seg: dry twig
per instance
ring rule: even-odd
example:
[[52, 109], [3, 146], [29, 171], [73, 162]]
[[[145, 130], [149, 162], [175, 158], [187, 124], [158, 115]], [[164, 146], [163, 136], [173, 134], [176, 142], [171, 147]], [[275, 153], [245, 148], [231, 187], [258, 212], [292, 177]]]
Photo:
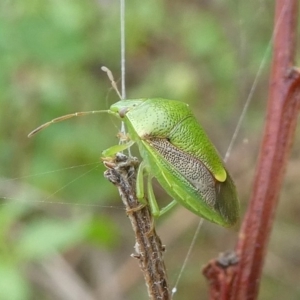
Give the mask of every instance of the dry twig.
[[118, 187], [119, 192], [126, 209], [127, 214], [131, 222], [134, 232], [136, 241], [135, 248], [136, 253], [131, 255], [139, 260], [139, 264], [144, 276], [150, 299], [154, 300], [159, 299], [167, 300], [171, 299], [165, 266], [163, 259], [164, 246], [162, 244], [160, 239], [157, 235], [154, 226], [154, 222], [148, 206], [143, 206], [138, 201], [135, 194], [136, 172], [139, 162], [134, 158], [129, 158], [124, 155], [119, 153], [113, 161], [109, 160], [103, 161], [108, 169], [105, 173], [105, 177], [111, 182]]

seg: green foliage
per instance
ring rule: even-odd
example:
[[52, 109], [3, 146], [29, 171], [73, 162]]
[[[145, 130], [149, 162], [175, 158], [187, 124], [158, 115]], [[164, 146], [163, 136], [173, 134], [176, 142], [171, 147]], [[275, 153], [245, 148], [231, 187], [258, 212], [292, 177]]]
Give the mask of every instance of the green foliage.
[[88, 227], [89, 223], [83, 219], [79, 220], [72, 220], [72, 221], [41, 218], [33, 221], [24, 228], [21, 235], [18, 239], [16, 247], [19, 255], [22, 259], [29, 259], [38, 260], [54, 254], [59, 250], [64, 250], [69, 247], [72, 247], [82, 240], [87, 234]]
[[97, 218], [95, 218], [91, 219], [89, 223], [88, 222], [89, 228], [87, 235], [87, 240], [91, 243], [98, 246], [104, 246], [108, 249], [119, 244], [118, 241], [119, 236], [118, 229], [114, 223], [107, 217], [102, 217], [101, 219]]
[[21, 300], [30, 299], [30, 288], [27, 281], [17, 269], [17, 264], [14, 268], [12, 265], [1, 259], [0, 262], [1, 263], [0, 270], [0, 276], [1, 280], [0, 285], [0, 299], [8, 299]]

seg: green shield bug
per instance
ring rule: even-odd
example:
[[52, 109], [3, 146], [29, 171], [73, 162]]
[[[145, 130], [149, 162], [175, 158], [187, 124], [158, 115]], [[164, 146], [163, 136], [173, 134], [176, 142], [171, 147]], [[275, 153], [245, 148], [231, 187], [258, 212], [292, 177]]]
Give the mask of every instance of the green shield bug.
[[[154, 216], [159, 216], [168, 210], [177, 202], [196, 214], [210, 221], [226, 227], [232, 226], [237, 222], [239, 214], [239, 204], [235, 186], [231, 178], [215, 148], [198, 122], [187, 104], [179, 101], [156, 98], [121, 100], [111, 106], [109, 110], [82, 112], [66, 115], [55, 119], [42, 125], [30, 133], [29, 137], [50, 125], [73, 117], [96, 113], [109, 113], [121, 119], [127, 127], [129, 142], [111, 147], [103, 152], [103, 156], [110, 156], [131, 146], [136, 143], [143, 160], [139, 167], [137, 178], [137, 197], [143, 202], [144, 192], [144, 175], [148, 175], [147, 186], [147, 193], [149, 205]], [[157, 204], [152, 188], [151, 180], [154, 176], [159, 183], [174, 200], [164, 208], [160, 210]]]

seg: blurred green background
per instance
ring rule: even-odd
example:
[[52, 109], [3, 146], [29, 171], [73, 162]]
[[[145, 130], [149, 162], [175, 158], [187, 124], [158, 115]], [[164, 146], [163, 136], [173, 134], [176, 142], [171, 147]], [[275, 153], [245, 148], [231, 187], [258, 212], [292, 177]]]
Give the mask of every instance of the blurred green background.
[[[100, 115], [77, 118], [54, 125], [30, 139], [26, 135], [41, 124], [61, 115], [78, 111], [105, 109], [118, 100], [105, 74], [100, 69], [103, 64], [112, 70], [116, 79], [120, 79], [120, 40], [119, 1], [45, 0], [1, 0], [0, 5], [0, 206], [0, 299], [11, 300], [44, 299], [82, 300], [105, 299], [147, 299], [146, 289], [136, 261], [130, 257], [135, 241], [116, 189], [102, 177], [104, 169], [99, 159], [102, 150], [117, 143], [118, 122], [110, 116]], [[188, 102], [221, 154], [225, 154], [244, 103], [248, 96], [261, 62], [265, 55], [265, 63], [248, 112], [228, 162], [228, 167], [236, 181], [243, 215], [247, 205], [263, 126], [267, 96], [270, 53], [265, 54], [273, 31], [273, 1], [216, 1], [161, 1], [157, 0], [141, 1], [134, 0], [126, 2], [126, 45], [127, 57], [126, 84], [128, 97], [161, 97]], [[259, 299], [299, 299], [300, 257], [299, 219], [300, 211], [300, 140], [297, 136], [290, 161], [267, 257]], [[200, 299], [207, 299], [207, 283], [201, 274], [201, 267], [221, 252], [232, 248], [235, 244], [238, 227], [230, 230], [205, 222], [179, 286], [175, 299]], [[165, 256], [170, 282], [174, 284], [186, 254], [199, 218], [179, 206], [157, 221], [158, 231], [167, 250]], [[168, 198], [156, 183], [155, 188], [161, 205], [168, 202]]]

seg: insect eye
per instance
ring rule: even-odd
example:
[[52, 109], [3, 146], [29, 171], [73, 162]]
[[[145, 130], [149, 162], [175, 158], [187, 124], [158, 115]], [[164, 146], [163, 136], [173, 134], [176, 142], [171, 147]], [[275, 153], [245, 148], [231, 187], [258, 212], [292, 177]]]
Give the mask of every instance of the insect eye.
[[123, 118], [124, 118], [129, 109], [127, 107], [125, 107], [121, 109], [120, 108], [119, 115], [122, 119]]

